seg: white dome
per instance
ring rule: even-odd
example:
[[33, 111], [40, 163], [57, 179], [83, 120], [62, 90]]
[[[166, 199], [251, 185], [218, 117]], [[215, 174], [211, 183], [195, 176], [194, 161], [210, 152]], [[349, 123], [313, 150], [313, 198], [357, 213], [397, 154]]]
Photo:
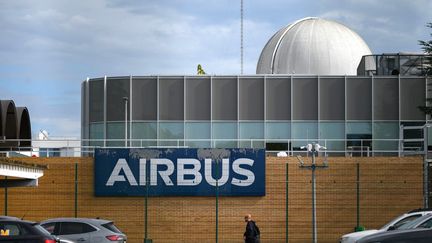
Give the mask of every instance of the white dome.
[[257, 66], [257, 74], [302, 74], [325, 75], [357, 75], [357, 67], [363, 55], [371, 55], [370, 49], [361, 37], [349, 28], [341, 24], [335, 22], [313, 17], [309, 17], [297, 21], [280, 30], [269, 40], [261, 53]]

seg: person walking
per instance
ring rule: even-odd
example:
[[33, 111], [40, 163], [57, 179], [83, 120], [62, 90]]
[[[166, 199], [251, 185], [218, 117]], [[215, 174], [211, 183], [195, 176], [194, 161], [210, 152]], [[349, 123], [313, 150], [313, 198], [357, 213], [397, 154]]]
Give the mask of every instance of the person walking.
[[247, 214], [244, 218], [244, 219], [246, 223], [246, 229], [244, 235], [244, 239], [245, 243], [259, 243], [260, 241], [260, 233], [259, 229], [256, 225], [256, 223], [252, 220], [252, 216], [249, 214]]

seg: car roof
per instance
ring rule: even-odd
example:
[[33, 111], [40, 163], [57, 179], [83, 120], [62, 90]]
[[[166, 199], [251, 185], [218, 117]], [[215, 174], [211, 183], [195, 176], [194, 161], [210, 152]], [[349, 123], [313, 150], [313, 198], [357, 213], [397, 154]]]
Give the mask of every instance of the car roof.
[[410, 229], [398, 230], [388, 231], [380, 232], [375, 234], [369, 235], [361, 239], [359, 242], [368, 241], [372, 242], [372, 240], [378, 240], [382, 239], [386, 237], [391, 237], [411, 232], [416, 233], [414, 232], [427, 231], [432, 230], [432, 229], [418, 228], [412, 228], [414, 229]]
[[418, 208], [420, 209], [415, 209], [408, 212], [409, 213], [423, 212], [430, 211], [432, 212], [432, 208]]
[[107, 220], [103, 219], [85, 218], [52, 218], [54, 219], [49, 219], [42, 221], [41, 220], [41, 224], [56, 222], [81, 222], [93, 224], [97, 224], [95, 225], [101, 224], [112, 223], [112, 221]]
[[[29, 224], [34, 225], [38, 224], [37, 222], [25, 220], [22, 220], [18, 218], [12, 217], [8, 218], [0, 218], [0, 222], [16, 222]], [[3, 215], [2, 217], [4, 217]]]
[[22, 220], [20, 218], [9, 216], [0, 216], [0, 220]]

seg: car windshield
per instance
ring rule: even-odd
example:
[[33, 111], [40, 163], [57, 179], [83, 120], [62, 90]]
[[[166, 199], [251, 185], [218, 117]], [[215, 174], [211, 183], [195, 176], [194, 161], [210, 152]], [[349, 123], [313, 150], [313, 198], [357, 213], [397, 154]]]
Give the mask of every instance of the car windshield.
[[416, 228], [419, 224], [427, 219], [432, 217], [432, 216], [428, 214], [429, 215], [425, 215], [414, 220], [403, 225], [402, 225], [396, 229], [409, 229]]
[[412, 214], [408, 216], [407, 215], [403, 215], [394, 219], [387, 224], [382, 227], [381, 230], [387, 230], [392, 226], [395, 228], [393, 229], [397, 229], [401, 226], [418, 218], [422, 216], [423, 215], [419, 213], [417, 214]]

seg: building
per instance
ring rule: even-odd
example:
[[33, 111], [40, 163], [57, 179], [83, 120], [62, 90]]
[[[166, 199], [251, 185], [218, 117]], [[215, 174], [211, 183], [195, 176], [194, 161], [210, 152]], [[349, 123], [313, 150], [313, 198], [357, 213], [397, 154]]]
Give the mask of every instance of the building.
[[0, 151], [15, 150], [31, 150], [31, 126], [29, 113], [27, 107], [16, 107], [13, 100], [0, 100]]
[[427, 78], [421, 74], [417, 60], [422, 60], [423, 55], [371, 55], [369, 49], [362, 39], [350, 29], [337, 23], [316, 18], [307, 18], [298, 21], [278, 31], [265, 46], [258, 62], [257, 75], [227, 76], [134, 76], [93, 78], [82, 82], [82, 136], [84, 145], [116, 147], [126, 146], [139, 147], [157, 146], [194, 147], [235, 147], [297, 150], [300, 146], [310, 142], [325, 144], [329, 152], [343, 154], [359, 148], [376, 153], [397, 153], [401, 146], [400, 141], [404, 136], [400, 126], [421, 126], [425, 124], [426, 117], [417, 107], [425, 104], [427, 93]]

